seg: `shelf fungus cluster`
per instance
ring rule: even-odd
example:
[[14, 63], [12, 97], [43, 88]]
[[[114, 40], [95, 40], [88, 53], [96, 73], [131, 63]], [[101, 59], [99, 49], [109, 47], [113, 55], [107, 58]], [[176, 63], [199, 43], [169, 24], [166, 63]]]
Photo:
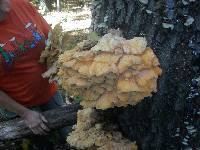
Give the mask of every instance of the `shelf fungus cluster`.
[[135, 143], [128, 140], [124, 138], [123, 137], [120, 132], [118, 132], [114, 131], [114, 126], [110, 127], [113, 128], [108, 131], [104, 131], [105, 125], [102, 123], [100, 123], [100, 119], [101, 121], [102, 119], [95, 109], [91, 108], [87, 108], [83, 110], [79, 110], [78, 113], [77, 123], [74, 127], [75, 129], [67, 138], [68, 143], [72, 146], [76, 147], [78, 149], [84, 149], [105, 150], [137, 150], [137, 147]]
[[103, 109], [103, 110], [117, 106], [118, 107], [130, 105], [134, 105], [141, 101], [145, 97], [151, 96], [153, 92], [157, 92], [157, 82], [158, 76], [160, 76], [162, 71], [159, 65], [158, 59], [151, 48], [147, 46], [147, 42], [145, 38], [141, 37], [136, 37], [132, 39], [128, 40], [122, 37], [117, 34], [112, 33], [108, 33], [101, 38], [96, 45], [89, 49], [81, 50], [80, 48], [76, 48], [72, 50], [67, 51], [59, 57], [59, 62], [60, 68], [58, 74], [61, 80], [62, 86], [70, 95], [75, 96], [80, 96], [84, 99], [81, 101], [81, 105], [85, 108], [91, 107], [92, 108]]
[[[67, 91], [68, 95], [73, 96], [78, 96], [82, 99], [81, 104], [84, 109], [78, 111], [77, 123], [74, 127], [74, 131], [71, 132], [67, 138], [68, 143], [73, 147], [80, 149], [109, 150], [137, 150], [137, 147], [135, 143], [124, 138], [120, 132], [115, 127], [115, 125], [111, 125], [106, 122], [105, 119], [98, 109], [104, 110], [110, 108], [131, 105], [135, 105], [146, 97], [151, 96], [153, 92], [157, 92], [157, 78], [161, 75], [162, 71], [159, 65], [158, 59], [151, 48], [147, 47], [147, 43], [146, 39], [142, 37], [138, 37], [128, 40], [120, 36], [118, 31], [112, 31], [105, 35], [97, 41], [93, 39], [86, 40], [78, 44], [74, 49], [66, 51], [62, 54], [59, 57], [57, 66], [59, 66], [58, 77], [62, 87]], [[53, 31], [53, 35], [50, 41], [49, 48], [47, 42], [47, 47], [43, 53], [42, 53], [40, 62], [44, 62], [52, 66], [52, 65], [59, 53], [56, 49], [60, 49], [59, 37], [62, 37], [60, 33], [60, 27], [58, 26]], [[46, 74], [51, 74], [51, 69], [48, 70]], [[48, 78], [51, 75], [47, 75]]]
[[46, 41], [46, 46], [44, 51], [42, 51], [39, 62], [47, 65], [48, 68], [52, 67], [53, 65], [58, 59], [59, 54], [61, 54], [62, 48], [61, 49], [63, 36], [62, 29], [62, 28], [60, 24], [57, 24], [51, 32], [49, 32], [48, 37], [48, 39]]

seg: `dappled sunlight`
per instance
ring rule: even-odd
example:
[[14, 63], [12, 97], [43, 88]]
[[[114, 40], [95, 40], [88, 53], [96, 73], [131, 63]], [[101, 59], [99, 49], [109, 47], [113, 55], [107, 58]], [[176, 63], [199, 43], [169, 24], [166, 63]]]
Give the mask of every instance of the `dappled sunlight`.
[[61, 25], [63, 29], [63, 31], [66, 31], [77, 30], [89, 28], [91, 24], [91, 13], [90, 8], [86, 7], [83, 8], [76, 11], [61, 12], [53, 11], [55, 12], [50, 12], [43, 16], [48, 23], [54, 28], [55, 25], [59, 23], [61, 23]]

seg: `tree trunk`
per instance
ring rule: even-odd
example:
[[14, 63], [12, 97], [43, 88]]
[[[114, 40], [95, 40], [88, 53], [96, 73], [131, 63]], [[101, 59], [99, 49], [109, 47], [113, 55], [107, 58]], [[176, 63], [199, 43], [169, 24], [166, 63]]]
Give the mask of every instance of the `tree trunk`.
[[98, 32], [102, 35], [106, 33], [110, 28], [120, 29], [126, 38], [132, 38], [135, 36], [145, 36], [149, 45], [155, 52], [159, 59], [163, 73], [158, 82], [158, 92], [150, 98], [145, 98], [145, 100], [133, 107], [120, 108], [112, 110], [113, 115], [117, 116], [117, 121], [123, 134], [131, 140], [136, 140], [140, 149], [147, 150], [163, 150], [167, 149], [172, 150], [178, 150], [182, 148], [200, 148], [200, 104], [198, 96], [198, 90], [196, 85], [192, 85], [193, 78], [199, 74], [200, 42], [200, 2], [193, 0], [164, 0], [94, 0], [92, 6], [92, 22], [91, 29]]
[[57, 0], [56, 3], [57, 7], [57, 11], [61, 12], [59, 11], [61, 11], [60, 6], [60, 0]]
[[45, 3], [49, 11], [52, 11], [53, 9], [53, 3], [55, 3], [55, 0], [45, 0]]
[[[78, 104], [75, 104], [66, 106], [56, 109], [47, 111], [43, 113], [43, 114], [48, 121], [48, 127], [51, 129], [56, 129], [65, 126], [73, 125], [76, 124], [77, 114], [77, 112], [80, 107], [80, 105]], [[33, 134], [31, 130], [26, 126], [24, 122], [21, 118], [19, 118], [5, 122], [0, 123], [0, 141], [23, 138], [32, 134]]]

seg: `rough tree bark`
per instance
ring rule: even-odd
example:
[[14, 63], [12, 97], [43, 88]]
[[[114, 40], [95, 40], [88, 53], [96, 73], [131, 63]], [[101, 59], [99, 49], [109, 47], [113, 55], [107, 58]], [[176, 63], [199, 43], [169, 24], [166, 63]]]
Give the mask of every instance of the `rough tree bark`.
[[[145, 100], [133, 107], [122, 108], [109, 110], [109, 114], [111, 112], [119, 125], [121, 130], [125, 136], [132, 140], [136, 140], [140, 149], [147, 150], [163, 150], [167, 149], [174, 150], [189, 148], [195, 149], [200, 147], [200, 114], [193, 112], [199, 110], [199, 99], [195, 97], [195, 99], [188, 98], [189, 93], [191, 97], [191, 82], [193, 77], [200, 72], [198, 66], [200, 64], [198, 60], [200, 48], [199, 44], [200, 40], [200, 3], [196, 0], [132, 0], [94, 0], [92, 6], [92, 22], [91, 29], [98, 32], [102, 35], [106, 33], [111, 28], [120, 28], [125, 38], [131, 38], [135, 36], [144, 36], [147, 38], [149, 46], [153, 48], [160, 61], [161, 67], [163, 70], [163, 74], [158, 83], [158, 92], [151, 98], [146, 98]], [[190, 134], [188, 128], [193, 129], [195, 134]], [[188, 110], [188, 105], [190, 105], [192, 109], [192, 113]]]

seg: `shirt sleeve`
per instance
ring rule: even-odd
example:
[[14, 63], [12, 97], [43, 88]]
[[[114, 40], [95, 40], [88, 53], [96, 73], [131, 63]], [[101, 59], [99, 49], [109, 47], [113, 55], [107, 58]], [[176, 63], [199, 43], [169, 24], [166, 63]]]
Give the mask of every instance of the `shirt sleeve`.
[[48, 36], [49, 31], [51, 31], [51, 27], [50, 26], [46, 21], [37, 10], [36, 7], [34, 7], [30, 2], [26, 2], [28, 3], [28, 8], [31, 13], [32, 11], [32, 13], [34, 16], [37, 22], [41, 28], [47, 40]]

